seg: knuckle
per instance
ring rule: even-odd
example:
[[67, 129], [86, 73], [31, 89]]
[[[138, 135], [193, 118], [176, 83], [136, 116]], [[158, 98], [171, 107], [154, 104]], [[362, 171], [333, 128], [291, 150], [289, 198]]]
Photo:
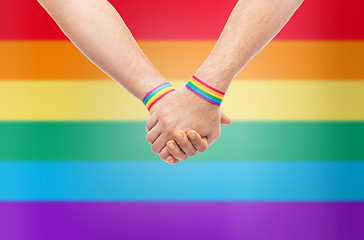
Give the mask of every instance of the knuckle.
[[207, 148], [206, 146], [202, 146], [199, 151], [200, 152], [204, 152], [208, 149]]
[[198, 139], [195, 139], [191, 140], [192, 145], [196, 146], [197, 147], [202, 144], [199, 142], [201, 141], [196, 140]]
[[168, 127], [166, 133], [167, 131], [167, 133], [170, 137], [172, 134], [172, 137], [174, 133], [174, 129], [170, 127]]
[[162, 160], [166, 160], [168, 157], [169, 156], [170, 156], [169, 152], [167, 151], [162, 150], [159, 155], [159, 156]]
[[197, 152], [195, 149], [193, 152], [192, 150], [189, 154], [189, 156], [194, 156]]
[[152, 152], [156, 154], [159, 154], [159, 149], [154, 143], [151, 147]]
[[180, 138], [182, 139], [177, 139], [177, 141], [175, 142], [179, 143], [177, 144], [185, 148], [189, 149], [191, 147], [192, 143], [188, 141], [188, 139], [184, 137]]
[[163, 117], [163, 116], [158, 119], [158, 121], [163, 125], [161, 126], [165, 126], [169, 125], [169, 121], [168, 117]]
[[184, 154], [183, 155], [178, 158], [178, 159], [183, 161], [187, 160], [188, 156]]
[[169, 149], [169, 151], [171, 154], [172, 155], [175, 157], [177, 157], [181, 155], [181, 152], [177, 149]]
[[180, 149], [184, 151], [184, 149], [185, 151], [187, 147], [185, 142], [179, 142], [178, 140], [178, 145], [180, 148]]
[[189, 147], [190, 146], [189, 142], [186, 138], [182, 138], [178, 143], [185, 147]]
[[160, 154], [160, 158], [164, 161], [166, 161], [166, 160], [168, 156], [169, 155], [164, 154]]
[[146, 141], [151, 144], [152, 142], [151, 136], [152, 135], [148, 134], [146, 136]]
[[179, 150], [174, 150], [174, 151], [172, 155], [176, 158], [181, 158], [182, 155], [183, 157], [183, 153]]

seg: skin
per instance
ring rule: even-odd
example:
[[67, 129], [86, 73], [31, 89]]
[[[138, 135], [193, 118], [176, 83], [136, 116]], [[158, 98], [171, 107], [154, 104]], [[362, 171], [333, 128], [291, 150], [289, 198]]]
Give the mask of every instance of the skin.
[[[112, 78], [120, 84], [136, 97], [141, 100], [149, 90], [167, 81], [145, 56], [116, 10], [106, 0], [39, 0], [40, 4], [46, 9], [63, 31], [85, 56]], [[226, 91], [232, 79], [249, 61], [262, 48], [268, 43], [283, 26], [302, 2], [301, 0], [275, 0], [271, 1], [259, 0], [244, 0], [237, 3], [214, 49], [195, 75], [216, 88]], [[199, 139], [207, 142], [208, 147], [220, 136], [220, 123], [225, 121], [219, 107], [203, 101], [195, 95], [183, 88], [168, 95], [163, 100], [164, 104], [157, 108], [148, 122], [147, 127], [148, 132], [147, 139], [152, 145], [152, 151], [159, 154], [163, 160], [167, 154], [164, 146], [169, 146], [169, 152], [181, 159], [194, 155], [199, 148], [194, 145], [194, 149], [191, 147], [191, 138], [186, 137], [182, 134], [173, 133], [176, 128], [184, 132], [194, 129], [206, 138]], [[186, 112], [190, 118], [185, 120]], [[182, 151], [186, 155], [181, 155]], [[187, 144], [186, 139], [190, 140]]]
[[[304, 0], [239, 0], [229, 18], [214, 48], [206, 60], [197, 71], [195, 75], [200, 79], [208, 84], [221, 91], [226, 92], [232, 80], [261, 49], [272, 40], [288, 21]], [[184, 132], [186, 132], [192, 129], [196, 131], [207, 140], [207, 145], [210, 146], [220, 135], [221, 130], [220, 127], [221, 111], [220, 107], [207, 102], [190, 91], [183, 87], [166, 96], [162, 103], [151, 117], [147, 124], [147, 141], [152, 144], [152, 151], [157, 154], [163, 155], [164, 148], [167, 142], [167, 150], [176, 156], [175, 148], [168, 148], [171, 144], [170, 140], [175, 138], [174, 130], [179, 129]], [[195, 153], [188, 150], [189, 146], [182, 149], [186, 155]]]
[[142, 100], [149, 91], [159, 85], [168, 82], [153, 65], [143, 53], [119, 14], [109, 2], [105, 0], [38, 0], [55, 21], [64, 33], [85, 56], [114, 80], [120, 84], [138, 99]]
[[[159, 155], [162, 160], [172, 165], [178, 164], [180, 160], [187, 160], [188, 156], [194, 156], [198, 152], [202, 152], [206, 151], [208, 147], [208, 143], [206, 137], [202, 138], [199, 133], [194, 130], [190, 130], [186, 132], [180, 130], [176, 130], [173, 134], [173, 140], [168, 141], [166, 145], [161, 151]], [[226, 125], [230, 124], [231, 120], [222, 112], [221, 124]], [[164, 99], [151, 108], [150, 115], [152, 116], [159, 107]], [[147, 130], [148, 132], [148, 125]]]
[[[112, 5], [107, 0], [37, 0], [51, 16], [66, 35], [85, 56], [114, 80], [121, 85], [137, 98], [141, 101], [148, 92], [152, 89], [167, 81], [153, 65], [144, 54], [140, 48], [122, 19]], [[162, 155], [163, 159], [170, 162], [175, 159], [166, 149]], [[196, 144], [195, 148], [199, 149], [201, 144], [202, 139], [199, 137], [191, 142]], [[185, 149], [190, 155], [194, 154], [186, 148], [193, 149], [190, 141]], [[153, 114], [161, 103], [157, 103], [151, 111]], [[176, 156], [181, 157], [182, 149], [178, 152], [174, 149]], [[187, 143], [179, 141], [181, 146], [186, 146]]]

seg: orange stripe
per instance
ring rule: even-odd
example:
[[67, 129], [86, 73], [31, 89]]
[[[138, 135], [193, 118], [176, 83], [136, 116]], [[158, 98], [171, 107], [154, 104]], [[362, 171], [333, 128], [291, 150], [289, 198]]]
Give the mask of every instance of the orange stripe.
[[[362, 65], [364, 58], [364, 41], [277, 41], [271, 43], [259, 53], [237, 77], [239, 79], [282, 79], [329, 80], [364, 80], [364, 69]], [[66, 79], [91, 80], [107, 79], [108, 77], [88, 60], [68, 41], [0, 41], [0, 51], [2, 55], [0, 59], [0, 79], [45, 79], [62, 80]], [[163, 75], [169, 79], [189, 79], [206, 58], [214, 45], [214, 41], [139, 41], [140, 46]]]

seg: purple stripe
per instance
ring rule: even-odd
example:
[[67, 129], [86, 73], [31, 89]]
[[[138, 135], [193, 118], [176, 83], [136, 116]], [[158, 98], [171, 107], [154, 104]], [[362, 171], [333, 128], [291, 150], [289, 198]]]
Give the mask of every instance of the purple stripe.
[[191, 88], [190, 86], [186, 85], [186, 89], [187, 88], [194, 93], [200, 97], [213, 104], [216, 105], [220, 106], [221, 105], [203, 96]]
[[158, 88], [167, 84], [169, 84], [169, 82], [162, 84], [154, 88], [146, 94], [144, 98], [143, 97], [143, 102], [144, 102], [148, 95], [149, 95]]
[[364, 202], [7, 202], [0, 202], [0, 239], [27, 240], [89, 239], [150, 239], [167, 240], [206, 239], [247, 239], [251, 240], [266, 239], [294, 240], [351, 239], [364, 239]]

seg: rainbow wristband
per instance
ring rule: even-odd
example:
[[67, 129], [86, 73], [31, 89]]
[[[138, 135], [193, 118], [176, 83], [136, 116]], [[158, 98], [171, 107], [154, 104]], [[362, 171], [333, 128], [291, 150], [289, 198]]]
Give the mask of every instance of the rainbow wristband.
[[153, 89], [148, 93], [146, 95], [143, 100], [143, 102], [149, 112], [150, 110], [150, 109], [154, 104], [160, 100], [169, 93], [175, 90], [171, 84], [167, 82], [167, 83], [162, 84]]
[[195, 76], [192, 76], [192, 77], [188, 83], [186, 84], [186, 88], [187, 88], [197, 95], [213, 104], [217, 105], [221, 105], [222, 100], [225, 94], [225, 93], [214, 88], [203, 82]]

